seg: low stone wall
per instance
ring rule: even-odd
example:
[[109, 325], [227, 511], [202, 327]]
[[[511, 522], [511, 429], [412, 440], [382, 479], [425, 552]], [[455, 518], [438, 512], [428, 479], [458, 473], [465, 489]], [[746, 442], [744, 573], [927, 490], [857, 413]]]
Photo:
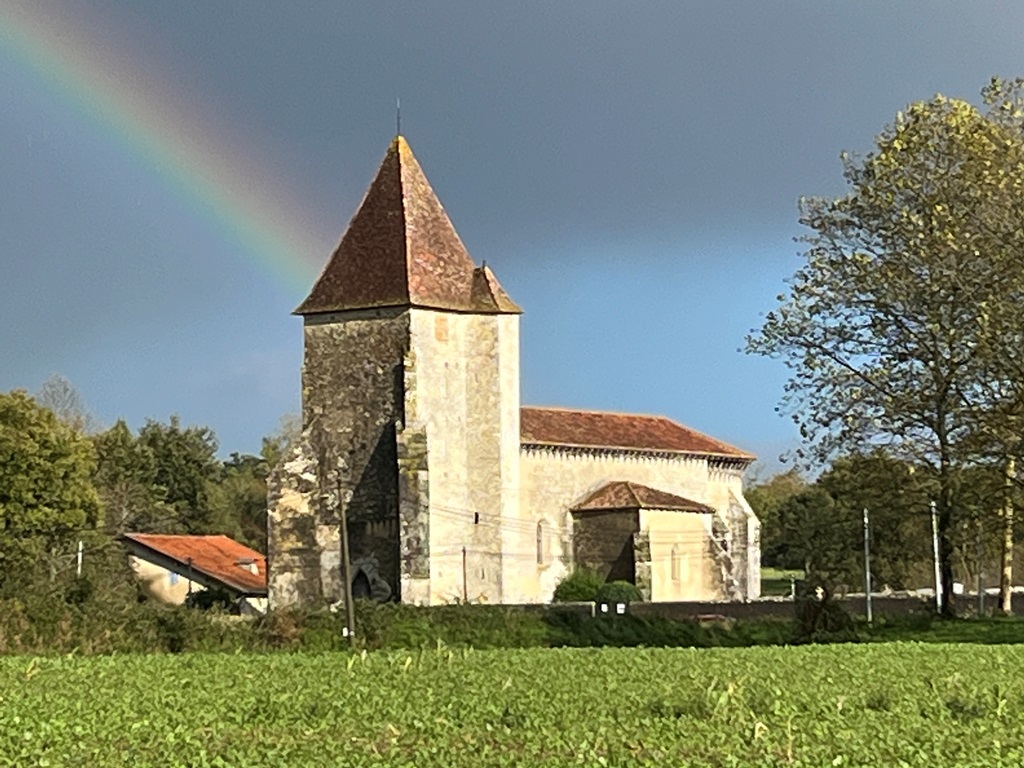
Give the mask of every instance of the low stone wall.
[[[792, 619], [794, 615], [794, 604], [791, 599], [775, 600], [766, 599], [747, 602], [702, 602], [636, 603], [629, 606], [629, 613], [641, 617], [656, 617], [677, 620], [693, 619], [700, 616], [722, 616], [739, 620]], [[877, 596], [872, 597], [872, 610], [875, 617], [900, 617], [934, 610], [932, 602], [915, 597]], [[865, 597], [861, 595], [836, 599], [848, 612], [856, 616], [863, 616], [866, 612]]]

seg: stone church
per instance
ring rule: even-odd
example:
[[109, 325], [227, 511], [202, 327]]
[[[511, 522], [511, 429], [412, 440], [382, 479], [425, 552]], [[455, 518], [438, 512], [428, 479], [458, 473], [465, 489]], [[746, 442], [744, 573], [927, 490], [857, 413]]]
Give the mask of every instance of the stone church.
[[295, 313], [303, 318], [302, 436], [292, 453], [271, 475], [268, 504], [270, 606], [335, 604], [343, 598], [341, 571], [341, 519], [346, 519], [355, 595], [420, 605], [461, 601], [516, 604], [549, 601], [558, 582], [576, 567], [594, 568], [609, 578], [634, 582], [647, 600], [745, 600], [760, 594], [759, 524], [742, 493], [742, 476], [754, 456], [664, 417], [527, 406], [520, 403], [519, 306], [509, 297], [490, 268], [473, 262], [404, 138], [392, 141], [376, 176], [322, 274]]

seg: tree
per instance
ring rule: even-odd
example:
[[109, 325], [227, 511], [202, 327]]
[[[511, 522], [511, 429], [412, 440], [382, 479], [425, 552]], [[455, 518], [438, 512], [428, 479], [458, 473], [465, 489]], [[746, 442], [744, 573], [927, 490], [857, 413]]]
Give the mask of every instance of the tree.
[[790, 555], [790, 546], [785, 536], [780, 517], [780, 511], [784, 503], [808, 487], [807, 483], [798, 469], [793, 468], [785, 472], [777, 474], [766, 481], [747, 488], [743, 493], [761, 524], [761, 562], [763, 566], [782, 568], [803, 568], [802, 558]]
[[99, 422], [88, 408], [80, 393], [66, 377], [60, 374], [52, 374], [42, 385], [35, 398], [40, 405], [51, 410], [59, 420], [80, 434], [91, 435], [99, 429]]
[[1024, 143], [1021, 132], [961, 101], [940, 96], [913, 104], [877, 137], [874, 150], [862, 159], [843, 154], [844, 176], [851, 190], [842, 198], [800, 200], [800, 222], [812, 231], [801, 239], [807, 246], [803, 264], [790, 280], [789, 292], [748, 342], [748, 351], [780, 358], [792, 371], [783, 399], [816, 459], [826, 461], [841, 451], [869, 452], [880, 445], [902, 458], [931, 467], [935, 475], [944, 607], [952, 613], [952, 563], [955, 527], [953, 495], [956, 471], [978, 460], [995, 445], [1008, 450], [997, 414], [1020, 413], [1023, 399], [1001, 387], [1013, 378], [1005, 363], [1024, 336], [1024, 316], [1019, 311], [1024, 293], [1024, 227]]
[[223, 464], [219, 481], [210, 488], [211, 506], [220, 531], [263, 553], [267, 553], [267, 478], [269, 471], [267, 463], [259, 457], [234, 453]]
[[271, 470], [276, 467], [298, 441], [302, 433], [302, 426], [301, 417], [297, 414], [287, 414], [281, 417], [278, 427], [272, 434], [263, 438], [260, 454], [262, 458]]
[[16, 567], [26, 567], [51, 552], [78, 529], [95, 526], [98, 520], [100, 504], [91, 480], [95, 457], [89, 441], [58, 420], [52, 411], [41, 406], [21, 390], [0, 395], [0, 563], [4, 580], [14, 578]]
[[818, 480], [817, 485], [834, 499], [836, 519], [845, 521], [852, 536], [851, 550], [858, 567], [848, 576], [853, 583], [861, 584], [863, 579], [863, 511], [868, 509], [870, 521], [872, 582], [878, 587], [887, 586], [899, 589], [915, 588], [931, 582], [933, 571], [929, 501], [935, 494], [936, 488], [933, 475], [927, 467], [919, 467], [891, 456], [881, 450], [865, 455], [852, 455], [839, 458]]
[[189, 534], [215, 533], [214, 511], [210, 502], [210, 486], [219, 479], [220, 464], [216, 459], [217, 441], [212, 431], [205, 427], [182, 427], [177, 416], [172, 416], [167, 425], [150, 419], [140, 430], [138, 440], [140, 445], [152, 455], [154, 464], [153, 483], [161, 489], [161, 500], [175, 511], [178, 524]]
[[156, 484], [156, 460], [151, 449], [134, 436], [123, 420], [118, 420], [112, 428], [92, 438], [97, 456], [97, 467], [94, 482], [103, 504], [107, 531], [114, 535], [130, 532], [175, 532], [176, 515], [174, 509], [162, 503], [166, 491]]
[[857, 528], [850, 519], [843, 519], [837, 512], [835, 501], [824, 488], [812, 484], [784, 501], [779, 510], [781, 534], [787, 545], [788, 556], [799, 562], [809, 583], [824, 587], [831, 593], [838, 584], [851, 582], [851, 574], [856, 574], [858, 549]]

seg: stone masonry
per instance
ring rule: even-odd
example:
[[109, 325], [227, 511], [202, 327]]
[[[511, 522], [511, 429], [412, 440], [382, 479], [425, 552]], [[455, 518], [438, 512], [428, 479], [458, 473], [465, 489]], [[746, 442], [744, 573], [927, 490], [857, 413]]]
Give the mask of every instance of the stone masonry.
[[758, 523], [742, 495], [742, 475], [753, 456], [661, 417], [521, 407], [519, 391], [519, 310], [486, 265], [474, 265], [403, 137], [391, 145], [372, 184], [325, 269], [296, 314], [303, 316], [305, 353], [302, 374], [303, 434], [291, 453], [271, 475], [268, 494], [269, 596], [271, 607], [337, 605], [342, 598], [340, 521], [346, 518], [355, 583], [366, 596], [419, 604], [458, 602], [521, 603], [549, 601], [557, 583], [579, 564], [596, 568], [609, 577], [634, 581], [648, 600], [749, 599], [759, 594]]

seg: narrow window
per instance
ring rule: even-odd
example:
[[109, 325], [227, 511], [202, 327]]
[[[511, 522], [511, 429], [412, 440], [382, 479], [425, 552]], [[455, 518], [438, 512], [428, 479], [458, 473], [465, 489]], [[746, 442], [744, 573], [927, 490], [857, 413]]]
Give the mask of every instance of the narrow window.
[[536, 552], [537, 564], [542, 565], [545, 561], [545, 546], [544, 523], [542, 521], [537, 523], [536, 532]]
[[671, 577], [673, 581], [681, 581], [681, 555], [679, 545], [677, 544], [673, 546], [671, 553]]

